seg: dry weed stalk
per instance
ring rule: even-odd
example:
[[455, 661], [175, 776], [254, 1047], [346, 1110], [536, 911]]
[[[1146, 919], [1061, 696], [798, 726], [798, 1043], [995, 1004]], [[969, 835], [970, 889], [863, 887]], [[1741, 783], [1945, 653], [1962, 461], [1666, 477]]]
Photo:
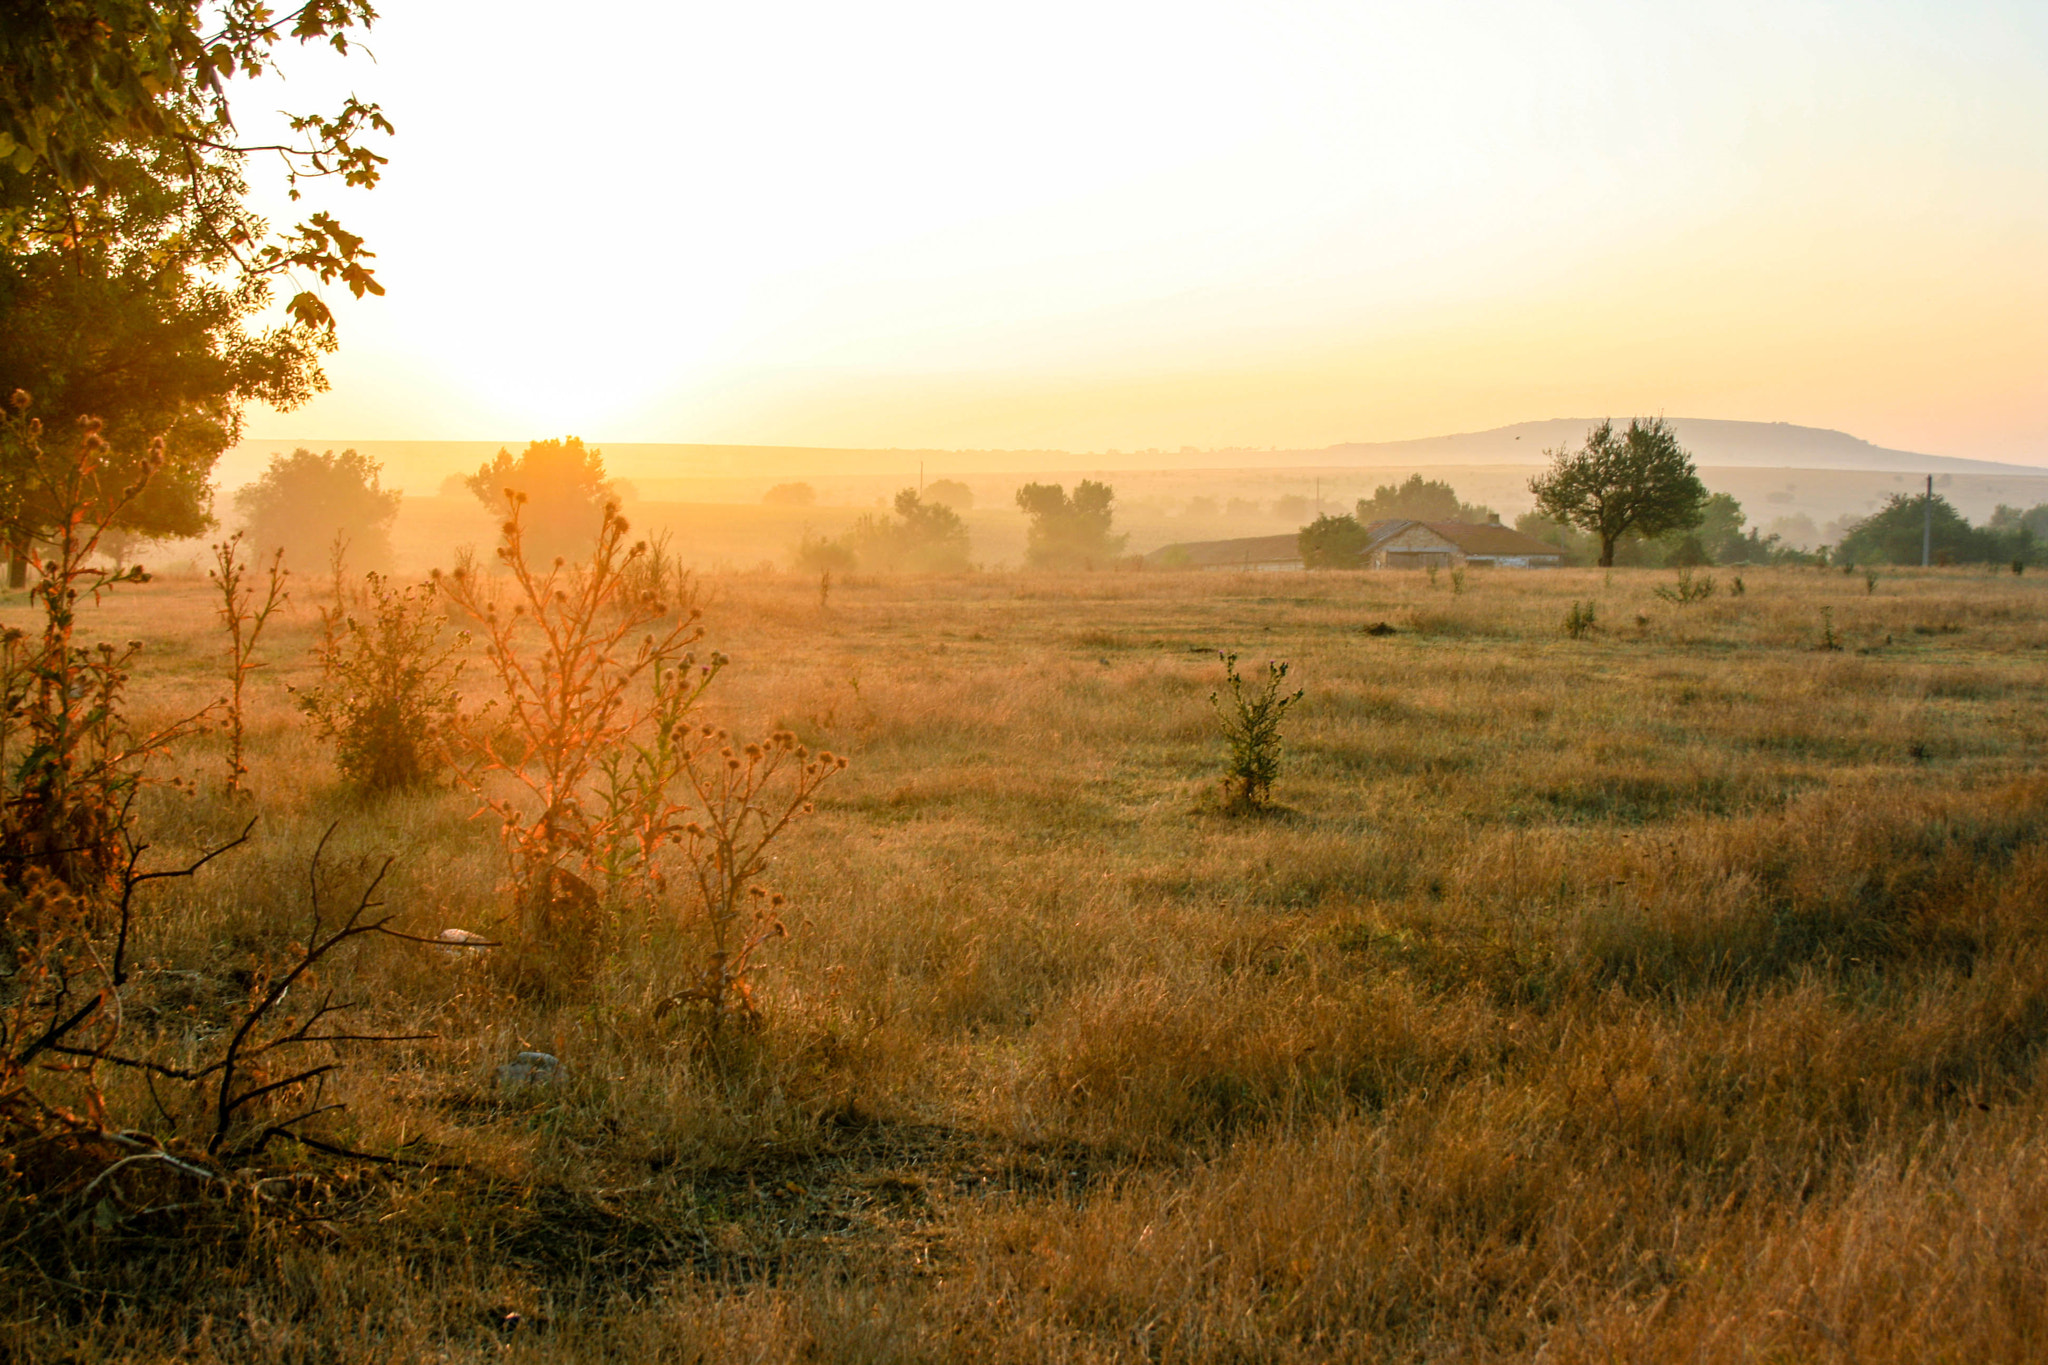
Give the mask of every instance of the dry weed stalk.
[[[449, 599], [478, 623], [500, 694], [489, 710], [470, 724], [460, 775], [499, 822], [512, 867], [519, 928], [529, 942], [576, 952], [587, 946], [608, 851], [623, 835], [613, 811], [595, 809], [589, 796], [600, 759], [646, 728], [652, 707], [637, 691], [668, 671], [695, 667], [688, 648], [702, 638], [695, 608], [679, 613], [653, 594], [633, 592], [637, 561], [649, 553], [645, 542], [627, 544], [628, 523], [608, 504], [588, 561], [572, 566], [559, 556], [543, 571], [527, 560], [522, 519], [526, 495], [507, 490], [508, 512], [498, 557], [510, 574], [516, 597], [511, 613], [500, 612], [480, 573], [458, 570], [440, 580]], [[491, 789], [493, 774], [510, 779], [522, 793], [508, 796]], [[696, 674], [706, 682], [721, 660], [716, 656]]]
[[847, 758], [826, 751], [814, 755], [788, 731], [776, 731], [767, 742], [738, 744], [727, 732], [704, 725], [680, 747], [680, 772], [691, 814], [675, 831], [694, 895], [694, 918], [706, 942], [705, 962], [693, 984], [668, 996], [657, 1006], [656, 1018], [680, 1007], [700, 1011], [714, 1037], [728, 1018], [752, 1019], [755, 1013], [750, 975], [754, 953], [768, 940], [788, 936], [779, 914], [786, 898], [760, 884], [769, 866], [767, 851], [796, 818], [813, 810], [812, 799], [824, 782], [847, 766]]
[[251, 566], [240, 554], [243, 533], [239, 531], [213, 546], [214, 564], [207, 576], [221, 596], [215, 611], [228, 638], [230, 688], [225, 725], [229, 738], [225, 789], [230, 796], [240, 793], [248, 771], [244, 762], [245, 721], [244, 694], [248, 674], [261, 666], [252, 656], [271, 615], [289, 599], [284, 586], [289, 575], [283, 566], [283, 548], [274, 550], [266, 566], [263, 593], [259, 600], [255, 586], [247, 581]]

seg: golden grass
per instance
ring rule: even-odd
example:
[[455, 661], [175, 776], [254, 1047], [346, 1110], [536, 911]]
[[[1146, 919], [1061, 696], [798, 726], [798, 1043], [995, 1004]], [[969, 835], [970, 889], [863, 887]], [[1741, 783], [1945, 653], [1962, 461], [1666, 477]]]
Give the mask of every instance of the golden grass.
[[[386, 946], [356, 951], [330, 975], [379, 1022], [438, 1032], [437, 1041], [354, 1056], [336, 1139], [440, 1162], [432, 1172], [315, 1161], [323, 1179], [283, 1213], [245, 1211], [238, 1234], [199, 1246], [160, 1227], [7, 1258], [0, 1313], [22, 1359], [1046, 1360], [1611, 1359], [2031, 1360], [2048, 1349], [2048, 775], [2048, 586], [1962, 570], [1860, 575], [1744, 570], [1746, 593], [1680, 608], [1652, 597], [1662, 573], [1469, 573], [1462, 594], [1414, 575], [997, 575], [837, 582], [826, 611], [803, 575], [715, 578], [710, 643], [733, 655], [715, 717], [751, 734], [782, 725], [855, 761], [781, 852], [772, 880], [795, 904], [763, 989], [766, 1030], [717, 1066], [649, 1014], [689, 947], [658, 910], [623, 917], [589, 998], [518, 999], [490, 964]], [[415, 930], [492, 929], [508, 910], [495, 832], [452, 792], [365, 803], [340, 790], [281, 687], [307, 673], [311, 610], [274, 623], [251, 688], [249, 801], [161, 799], [150, 825], [168, 855], [262, 813], [257, 845], [158, 903], [130, 1028], [172, 1050], [233, 1006], [232, 972], [303, 923], [308, 852], [332, 821], [338, 894], [385, 852], [400, 858], [388, 897]], [[1208, 702], [1223, 650], [1288, 660], [1305, 689], [1270, 817], [1231, 818], [1217, 799], [1222, 750]], [[99, 634], [150, 640], [141, 705], [166, 715], [219, 692], [225, 668], [198, 586], [165, 582], [100, 609]], [[571, 1070], [559, 1091], [503, 1092], [494, 1069], [523, 1047], [558, 1052]], [[131, 1078], [109, 1078], [131, 1122], [166, 1126]], [[1583, 642], [1561, 633], [1567, 603], [1593, 598], [1601, 626]], [[187, 767], [217, 788], [218, 754], [198, 750]], [[1819, 652], [1824, 607], [1844, 648]]]

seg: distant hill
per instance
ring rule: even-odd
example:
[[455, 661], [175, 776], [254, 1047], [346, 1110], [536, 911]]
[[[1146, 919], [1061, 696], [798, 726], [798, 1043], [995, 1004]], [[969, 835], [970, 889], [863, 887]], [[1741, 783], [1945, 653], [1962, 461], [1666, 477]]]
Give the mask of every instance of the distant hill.
[[[1839, 431], [1777, 423], [1677, 418], [1671, 420], [1682, 444], [1700, 466], [1854, 470], [1927, 473], [2042, 474], [2042, 467], [1923, 454], [1884, 448]], [[1399, 442], [1345, 443], [1321, 452], [1341, 464], [1456, 463], [1543, 463], [1545, 449], [1578, 445], [1599, 419], [1560, 418], [1522, 423], [1485, 431]]]
[[[1542, 464], [1545, 450], [1578, 445], [1597, 418], [1556, 418], [1474, 432], [1395, 442], [1345, 443], [1317, 449], [1233, 448], [1125, 451], [870, 449], [597, 441], [613, 474], [632, 480], [745, 480], [773, 476], [915, 476], [921, 463], [929, 474], [1005, 473], [1043, 475], [1145, 470], [1330, 469]], [[1702, 467], [2043, 476], [2046, 467], [1921, 454], [1880, 447], [1843, 432], [1781, 423], [1675, 418], [1680, 440]], [[519, 450], [521, 441], [295, 441], [251, 439], [226, 454], [216, 475], [229, 490], [258, 476], [271, 455], [301, 445], [317, 449], [354, 447], [385, 464], [386, 482], [418, 495], [430, 491], [449, 473], [472, 470], [503, 444]]]

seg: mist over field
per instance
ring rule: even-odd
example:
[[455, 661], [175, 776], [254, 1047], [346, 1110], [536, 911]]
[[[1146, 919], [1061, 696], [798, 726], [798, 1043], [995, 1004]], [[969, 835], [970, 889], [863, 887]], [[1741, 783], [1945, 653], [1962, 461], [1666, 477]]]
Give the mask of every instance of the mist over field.
[[2030, 1362], [2048, 1359], [2048, 20], [2039, 0], [1189, 4], [424, 4], [416, 0], [8, 0], [0, 24], [0, 1360], [54, 1365], [584, 1361], [1240, 1365], [1244, 1362]]

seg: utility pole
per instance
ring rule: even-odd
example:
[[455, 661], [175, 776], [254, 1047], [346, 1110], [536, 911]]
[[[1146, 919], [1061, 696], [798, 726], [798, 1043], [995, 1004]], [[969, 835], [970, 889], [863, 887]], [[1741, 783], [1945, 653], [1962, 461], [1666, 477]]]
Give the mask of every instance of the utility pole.
[[1931, 529], [1932, 475], [1928, 474], [1926, 481], [1926, 492], [1923, 504], [1923, 543], [1922, 568], [1931, 566]]

